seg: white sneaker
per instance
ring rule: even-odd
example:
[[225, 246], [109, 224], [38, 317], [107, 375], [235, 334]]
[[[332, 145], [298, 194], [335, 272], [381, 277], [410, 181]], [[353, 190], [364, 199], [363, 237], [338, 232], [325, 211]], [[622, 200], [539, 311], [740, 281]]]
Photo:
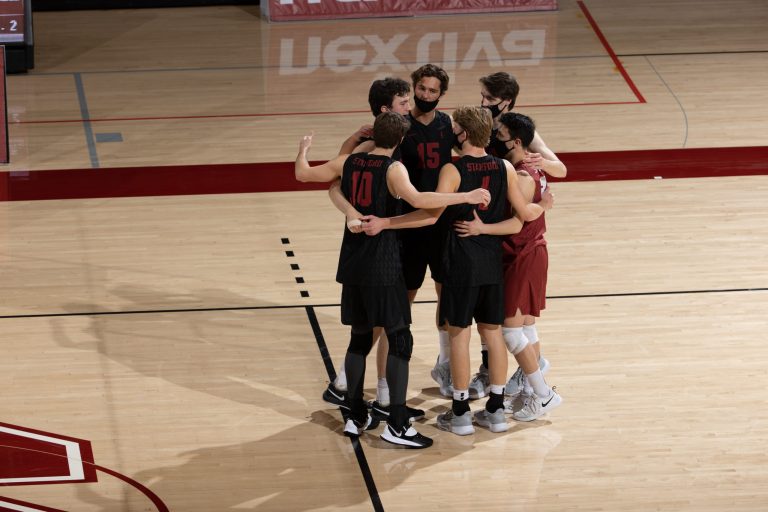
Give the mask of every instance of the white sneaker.
[[477, 399], [485, 397], [489, 393], [490, 383], [488, 369], [481, 364], [477, 372], [470, 382], [468, 391], [470, 399]]
[[437, 362], [431, 371], [431, 376], [435, 382], [439, 385], [441, 395], [445, 397], [452, 398], [454, 389], [452, 383], [450, 365], [450, 361], [446, 361], [442, 363]]
[[514, 420], [526, 422], [534, 420], [549, 412], [562, 404], [562, 397], [557, 393], [553, 387], [548, 397], [542, 398], [535, 394], [531, 395], [519, 411], [513, 412], [512, 416]]

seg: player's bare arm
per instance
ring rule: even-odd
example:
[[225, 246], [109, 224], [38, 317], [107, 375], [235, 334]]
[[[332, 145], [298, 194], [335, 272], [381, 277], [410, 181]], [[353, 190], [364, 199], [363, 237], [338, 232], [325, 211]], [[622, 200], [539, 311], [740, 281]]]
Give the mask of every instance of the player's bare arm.
[[559, 178], [564, 178], [567, 174], [567, 169], [565, 165], [546, 144], [541, 137], [538, 132], [534, 132], [534, 137], [529, 147], [530, 152], [526, 155], [525, 162], [533, 167], [541, 169], [548, 175]]
[[341, 155], [321, 165], [313, 166], [309, 165], [307, 156], [312, 143], [313, 133], [303, 137], [299, 143], [299, 151], [295, 161], [295, 176], [298, 181], [303, 182], [329, 182], [341, 176], [343, 168], [347, 155]]
[[345, 215], [348, 229], [354, 233], [360, 233], [362, 230], [362, 214], [356, 210], [343, 194], [341, 190], [341, 181], [337, 179], [332, 182], [328, 192], [333, 205], [341, 212]]
[[469, 192], [457, 193], [423, 192], [419, 192], [410, 182], [406, 168], [399, 162], [394, 162], [390, 167], [387, 174], [387, 180], [390, 190], [394, 196], [402, 198], [414, 207], [427, 209], [438, 208], [463, 203], [488, 205], [490, 201], [490, 194], [487, 190], [479, 188]]

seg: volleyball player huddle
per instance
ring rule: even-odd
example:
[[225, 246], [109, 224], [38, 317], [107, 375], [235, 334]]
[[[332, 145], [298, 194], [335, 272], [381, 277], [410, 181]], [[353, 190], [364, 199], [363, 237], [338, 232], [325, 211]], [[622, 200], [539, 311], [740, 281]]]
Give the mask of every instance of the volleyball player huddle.
[[[350, 342], [342, 369], [323, 395], [323, 399], [346, 410], [345, 434], [355, 437], [385, 421], [383, 440], [412, 449], [431, 446], [433, 440], [417, 432], [411, 422], [424, 417], [424, 411], [405, 405], [412, 345], [410, 308], [429, 266], [438, 296], [436, 320], [440, 350], [432, 375], [444, 395], [452, 398], [451, 410], [436, 417], [438, 428], [460, 435], [473, 434], [475, 423], [496, 433], [508, 430], [507, 414], [517, 421], [533, 421], [561, 404], [562, 398], [542, 377], [550, 365], [542, 356], [534, 322], [545, 305], [547, 269], [544, 211], [552, 207], [553, 197], [547, 188], [546, 175], [565, 177], [566, 168], [540, 138], [530, 117], [512, 112], [519, 89], [515, 78], [503, 72], [480, 78], [482, 106], [457, 107], [452, 118], [435, 109], [448, 88], [449, 76], [439, 67], [428, 63], [412, 73], [414, 109], [409, 108], [410, 84], [394, 77], [375, 81], [369, 90], [369, 102], [376, 119], [373, 126], [365, 126], [344, 142], [339, 157], [322, 165], [310, 167], [306, 158], [313, 136], [303, 137], [296, 163], [296, 178], [302, 181], [334, 181], [329, 193], [335, 205], [348, 217], [336, 280], [342, 284], [342, 323], [351, 326]], [[363, 399], [365, 360], [377, 338], [377, 399], [366, 405]], [[476, 375], [470, 379], [469, 339], [473, 319], [482, 340], [482, 363]], [[472, 414], [468, 400], [487, 396], [486, 406]], [[514, 355], [519, 367], [508, 380], [508, 351]], [[453, 163], [452, 148], [460, 155]]]

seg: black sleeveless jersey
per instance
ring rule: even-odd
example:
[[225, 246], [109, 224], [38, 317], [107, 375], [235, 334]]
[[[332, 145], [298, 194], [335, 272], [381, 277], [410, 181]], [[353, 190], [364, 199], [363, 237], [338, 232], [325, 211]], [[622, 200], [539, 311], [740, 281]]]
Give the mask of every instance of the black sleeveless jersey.
[[[400, 146], [401, 154], [401, 160], [409, 172], [409, 179], [416, 189], [422, 192], [434, 192], [437, 187], [439, 173], [442, 166], [452, 161], [451, 151], [453, 143], [452, 121], [449, 115], [436, 110], [436, 115], [430, 124], [425, 125], [417, 121], [409, 113], [407, 117], [411, 124], [410, 128]], [[408, 205], [404, 207], [408, 210], [414, 209]]]
[[[402, 279], [402, 271], [398, 239], [395, 230], [384, 230], [377, 235], [372, 237], [363, 233], [353, 234], [345, 226], [336, 279], [340, 283], [348, 285], [382, 286], [395, 284]], [[341, 180], [341, 190], [349, 202], [363, 215], [373, 215], [384, 218], [399, 215], [401, 211], [400, 201], [389, 193], [386, 179], [388, 167], [395, 161], [390, 157], [357, 152], [346, 159]]]
[[[443, 260], [443, 283], [455, 286], [474, 286], [503, 283], [502, 265], [502, 237], [491, 235], [482, 235], [466, 237], [459, 237], [454, 229], [448, 229]], [[507, 174], [504, 160], [491, 156], [478, 157], [464, 156], [454, 163], [462, 179], [458, 192], [467, 192], [477, 188], [484, 188], [491, 193], [491, 201], [487, 208], [477, 205], [462, 204], [448, 207], [443, 215], [448, 225], [452, 226], [455, 221], [473, 219], [473, 211], [477, 211], [479, 217], [485, 223], [497, 223], [509, 217], [510, 207], [507, 196]]]

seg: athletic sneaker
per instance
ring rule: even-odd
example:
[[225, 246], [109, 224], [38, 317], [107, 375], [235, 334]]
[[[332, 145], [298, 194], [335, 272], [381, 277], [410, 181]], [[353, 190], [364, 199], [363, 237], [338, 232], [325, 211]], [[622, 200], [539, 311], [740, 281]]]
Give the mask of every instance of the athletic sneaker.
[[391, 443], [413, 449], [427, 448], [433, 444], [433, 440], [417, 432], [410, 424], [405, 427], [398, 429], [387, 423], [380, 437], [384, 440]]
[[[507, 395], [516, 396], [530, 388], [527, 377], [525, 375], [521, 367], [518, 367], [506, 385], [504, 393]], [[539, 361], [539, 365], [542, 375], [546, 374], [550, 367], [550, 362], [546, 359], [540, 356]]]
[[472, 379], [469, 385], [469, 389], [468, 390], [470, 399], [477, 399], [485, 397], [489, 393], [490, 383], [488, 370], [485, 366], [481, 364], [478, 371]]
[[350, 410], [349, 406], [345, 400], [345, 392], [340, 390], [334, 386], [333, 382], [331, 382], [323, 393], [322, 398], [325, 402], [343, 408], [341, 409]]
[[521, 367], [518, 367], [509, 380], [505, 386], [504, 394], [510, 396], [516, 396], [520, 394], [525, 388], [527, 384], [527, 379]]
[[452, 398], [453, 394], [453, 388], [451, 376], [450, 364], [449, 360], [442, 363], [437, 362], [431, 371], [431, 376], [435, 382], [437, 382], [439, 386], [441, 395]]
[[[379, 401], [372, 401], [367, 404], [371, 410], [372, 415], [373, 415], [381, 420], [388, 420], [390, 413], [390, 405], [383, 406]], [[420, 409], [413, 408], [406, 405], [406, 407], [409, 417], [409, 421], [415, 421], [425, 417], [425, 411]]]
[[472, 422], [472, 416], [471, 411], [468, 411], [463, 414], [458, 416], [454, 415], [452, 410], [437, 416], [437, 425], [439, 429], [451, 432], [455, 434], [463, 436], [473, 434], [475, 431]]
[[476, 423], [491, 430], [491, 432], [497, 433], [507, 431], [509, 427], [505, 417], [505, 412], [504, 408], [497, 409], [494, 413], [490, 413], [484, 408], [474, 414], [474, 419]]
[[370, 430], [375, 429], [381, 421], [368, 414], [364, 422], [361, 422], [350, 417], [347, 420], [344, 430], [344, 434], [350, 437], [358, 437], [366, 430]]
[[531, 395], [526, 401], [522, 408], [512, 414], [513, 419], [525, 422], [532, 421], [549, 412], [559, 406], [562, 402], [561, 396], [557, 393], [553, 387], [548, 397], [542, 398], [535, 394]]

